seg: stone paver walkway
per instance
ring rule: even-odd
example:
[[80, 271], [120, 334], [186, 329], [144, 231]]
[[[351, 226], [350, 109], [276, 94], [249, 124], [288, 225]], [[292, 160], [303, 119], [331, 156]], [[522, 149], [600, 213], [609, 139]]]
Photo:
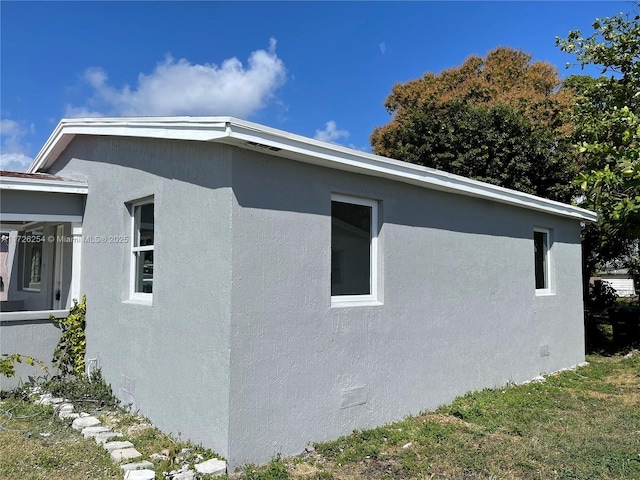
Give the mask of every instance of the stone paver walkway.
[[[49, 392], [41, 395], [34, 403], [44, 405], [53, 405], [61, 420], [72, 420], [71, 427], [81, 432], [84, 438], [92, 438], [108, 452], [112, 461], [119, 464], [124, 474], [124, 480], [152, 480], [156, 479], [153, 467], [153, 463], [147, 460], [132, 462], [141, 458], [142, 454], [137, 450], [132, 442], [117, 440], [123, 436], [102, 425], [99, 419], [84, 412], [74, 412], [74, 405], [62, 398], [54, 398]], [[226, 473], [226, 462], [214, 458], [203, 462], [195, 464], [195, 469], [200, 473], [218, 476]], [[187, 467], [167, 473], [169, 480], [181, 480], [194, 479], [196, 473]]]

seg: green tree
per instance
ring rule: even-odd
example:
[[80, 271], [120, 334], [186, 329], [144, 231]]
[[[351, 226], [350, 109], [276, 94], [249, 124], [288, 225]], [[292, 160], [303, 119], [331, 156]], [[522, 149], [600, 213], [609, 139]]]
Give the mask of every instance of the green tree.
[[488, 53], [486, 57], [471, 56], [461, 65], [437, 74], [429, 73], [418, 79], [395, 85], [384, 105], [393, 117], [389, 123], [374, 130], [371, 136], [372, 151], [378, 154], [442, 170], [556, 200], [569, 201], [576, 189], [572, 182], [576, 174], [571, 145], [571, 127], [567, 121], [573, 102], [573, 90], [561, 88], [561, 81], [556, 68], [546, 62], [534, 62], [528, 53], [501, 46]]
[[587, 277], [599, 266], [612, 261], [632, 268], [637, 256], [632, 252], [637, 247], [640, 234], [640, 15], [621, 13], [610, 18], [598, 19], [593, 23], [594, 33], [584, 38], [579, 30], [571, 31], [566, 39], [557, 38], [556, 42], [563, 52], [575, 54], [580, 65], [598, 65], [606, 75], [599, 78], [571, 77], [566, 83], [575, 91], [576, 103], [573, 115], [574, 141], [579, 157], [580, 171], [578, 181], [583, 193], [581, 205], [599, 212], [599, 222], [584, 231], [585, 273]]

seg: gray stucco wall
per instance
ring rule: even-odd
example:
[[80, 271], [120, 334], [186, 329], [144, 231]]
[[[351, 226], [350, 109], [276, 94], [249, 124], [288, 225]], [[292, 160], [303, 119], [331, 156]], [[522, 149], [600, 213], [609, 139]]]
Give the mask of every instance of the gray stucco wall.
[[154, 289], [152, 306], [128, 301], [130, 243], [85, 243], [82, 247], [82, 274], [81, 291], [87, 295], [87, 362], [95, 360], [119, 397], [149, 417], [160, 428], [205, 444], [227, 457], [228, 420], [230, 288], [231, 284], [230, 161], [228, 147], [200, 143], [101, 137], [79, 137], [71, 144], [52, 172], [65, 177], [86, 180], [89, 185], [82, 236], [131, 236], [131, 226], [127, 203], [153, 194], [155, 203]]
[[[469, 198], [236, 150], [233, 161], [233, 188], [236, 200], [233, 210], [233, 277], [231, 331], [231, 366], [230, 455], [233, 465], [265, 461], [277, 453], [300, 453], [308, 442], [325, 440], [436, 407], [467, 391], [521, 381], [584, 361], [579, 222]], [[331, 193], [359, 196], [379, 200], [379, 286], [383, 305], [332, 308], [330, 298]], [[535, 296], [533, 227], [552, 228], [552, 270], [555, 295]]]
[[[128, 301], [130, 243], [82, 244], [82, 292], [88, 295], [88, 361], [95, 359], [117, 394], [163, 428], [215, 449], [229, 459], [231, 468], [250, 462], [264, 462], [277, 453], [299, 453], [308, 442], [325, 440], [437, 406], [466, 391], [522, 381], [584, 360], [578, 222], [470, 198], [438, 192], [376, 178], [331, 170], [226, 146], [205, 143], [101, 137], [76, 137], [51, 173], [89, 182], [83, 229], [84, 236], [130, 236], [130, 217], [125, 203], [154, 194], [155, 203], [154, 304], [142, 305]], [[332, 307], [330, 298], [332, 192], [379, 200], [379, 306]], [[553, 295], [536, 297], [534, 280], [533, 227], [552, 228]]]
[[30, 377], [36, 378], [43, 377], [48, 373], [52, 375], [56, 373], [51, 364], [54, 349], [60, 338], [61, 330], [46, 317], [35, 320], [11, 321], [0, 321], [0, 354], [12, 354], [17, 353], [25, 357], [31, 356], [43, 362], [49, 371], [44, 371], [38, 366], [31, 366], [24, 363], [15, 363], [15, 376], [10, 378], [0, 375], [0, 391], [9, 391], [29, 381]]

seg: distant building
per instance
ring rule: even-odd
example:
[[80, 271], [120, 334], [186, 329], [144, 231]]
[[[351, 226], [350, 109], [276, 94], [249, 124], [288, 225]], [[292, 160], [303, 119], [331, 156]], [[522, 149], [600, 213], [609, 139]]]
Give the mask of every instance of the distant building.
[[632, 297], [636, 295], [636, 291], [634, 281], [626, 269], [609, 269], [603, 271], [597, 272], [595, 278], [608, 283], [615, 291], [618, 297]]

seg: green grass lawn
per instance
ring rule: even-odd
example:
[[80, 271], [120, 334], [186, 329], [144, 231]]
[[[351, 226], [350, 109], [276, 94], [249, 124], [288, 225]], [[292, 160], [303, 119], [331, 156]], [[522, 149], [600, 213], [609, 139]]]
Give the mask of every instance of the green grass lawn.
[[[60, 421], [52, 406], [40, 406], [19, 397], [10, 397], [0, 401], [0, 480], [92, 480], [123, 479], [123, 473], [118, 466], [111, 461], [108, 453], [91, 438], [87, 439], [70, 427], [71, 420]], [[169, 458], [154, 462], [155, 477], [161, 479], [163, 471], [175, 470], [182, 465], [182, 460], [178, 458], [183, 449], [189, 449], [189, 453], [184, 453], [184, 460], [193, 465], [194, 458], [199, 454], [204, 460], [216, 457], [215, 453], [200, 446], [190, 444], [165, 434], [149, 424], [147, 419], [139, 415], [110, 407], [93, 410], [86, 405], [82, 409], [96, 415], [104, 425], [124, 435], [116, 440], [130, 440], [143, 457], [138, 460], [149, 459], [150, 454], [166, 452]], [[75, 401], [76, 406], [82, 402]]]
[[[354, 433], [334, 441], [315, 445], [315, 451], [302, 457], [275, 460], [263, 467], [249, 467], [231, 476], [246, 480], [301, 478], [316, 480], [399, 479], [640, 479], [640, 353], [629, 356], [589, 356], [589, 366], [549, 376], [545, 382], [470, 393], [437, 410], [378, 428]], [[40, 479], [101, 479], [122, 478], [122, 474], [111, 464], [106, 453], [91, 440], [85, 440], [54, 417], [52, 408], [36, 406], [19, 399], [9, 398], [0, 403], [0, 478], [21, 480]], [[154, 429], [141, 434], [133, 443], [146, 454], [164, 447], [177, 451], [175, 442]], [[118, 420], [124, 427], [131, 422], [125, 416]], [[157, 473], [169, 466], [158, 465]]]
[[10, 398], [0, 402], [0, 480], [75, 480], [98, 479], [121, 479], [122, 475], [110, 460], [108, 455], [95, 442], [82, 439], [81, 435], [55, 417], [53, 407], [38, 406], [23, 400]]
[[317, 451], [302, 458], [274, 461], [264, 469], [250, 469], [244, 474], [251, 479], [278, 479], [292, 477], [324, 479], [634, 479], [640, 479], [640, 356], [637, 352], [631, 358], [595, 356], [588, 357], [589, 366], [547, 377], [546, 382], [469, 393], [434, 412], [430, 412], [379, 428], [357, 432], [334, 441], [315, 445]]

